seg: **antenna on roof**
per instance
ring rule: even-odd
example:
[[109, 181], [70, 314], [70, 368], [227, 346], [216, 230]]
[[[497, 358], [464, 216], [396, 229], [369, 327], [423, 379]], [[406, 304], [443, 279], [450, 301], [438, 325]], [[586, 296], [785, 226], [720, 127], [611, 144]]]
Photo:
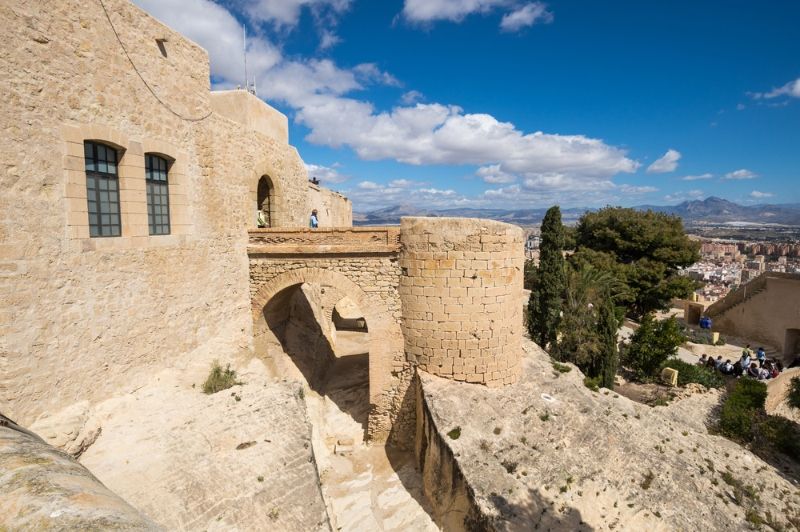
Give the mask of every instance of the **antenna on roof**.
[[246, 26], [247, 25], [243, 24], [243, 46], [244, 68], [244, 84], [245, 90], [249, 91], [249, 84], [247, 70], [246, 36]]

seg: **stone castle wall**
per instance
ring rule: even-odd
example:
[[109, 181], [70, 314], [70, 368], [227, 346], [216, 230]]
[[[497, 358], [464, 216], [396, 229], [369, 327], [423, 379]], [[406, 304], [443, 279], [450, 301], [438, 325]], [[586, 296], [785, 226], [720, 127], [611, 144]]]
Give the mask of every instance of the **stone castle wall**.
[[487, 220], [440, 218], [405, 218], [401, 220], [400, 292], [403, 309], [403, 331], [406, 355], [422, 370], [446, 378], [495, 386], [516, 382], [520, 374], [522, 322], [523, 231], [519, 227]]
[[[215, 338], [235, 349], [250, 345], [252, 324], [248, 288], [247, 229], [254, 226], [253, 192], [261, 175], [269, 175], [275, 184], [276, 225], [307, 226], [307, 173], [297, 151], [286, 143], [284, 121], [265, 107], [270, 123], [258, 128], [222, 111], [209, 92], [209, 66], [206, 52], [124, 0], [103, 0], [119, 37], [119, 43], [100, 4], [69, 0], [58, 0], [46, 3], [11, 0], [0, 5], [1, 76], [0, 141], [0, 310], [0, 400], [7, 415], [29, 424], [37, 415], [83, 399], [96, 400], [146, 381], [152, 368]], [[121, 237], [89, 238], [83, 144], [87, 139], [106, 143], [118, 151], [122, 230]], [[148, 235], [143, 154], [153, 151], [175, 160], [170, 170], [171, 235]], [[259, 105], [244, 91], [225, 95], [228, 100], [241, 100], [238, 110]], [[165, 39], [163, 54], [156, 39]]]
[[350, 200], [339, 193], [311, 183], [308, 183], [308, 189], [306, 213], [310, 216], [312, 210], [317, 208], [320, 227], [347, 227], [352, 226], [352, 205]]

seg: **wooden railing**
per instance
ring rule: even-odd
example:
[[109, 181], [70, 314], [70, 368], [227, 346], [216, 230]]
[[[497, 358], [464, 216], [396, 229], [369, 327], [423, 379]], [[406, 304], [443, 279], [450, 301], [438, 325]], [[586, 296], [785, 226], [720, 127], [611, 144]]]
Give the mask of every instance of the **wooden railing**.
[[334, 254], [395, 253], [399, 252], [399, 241], [400, 231], [399, 227], [346, 227], [342, 228], [280, 228], [254, 229], [249, 231], [249, 239], [248, 254], [264, 254], [300, 255], [307, 254]]

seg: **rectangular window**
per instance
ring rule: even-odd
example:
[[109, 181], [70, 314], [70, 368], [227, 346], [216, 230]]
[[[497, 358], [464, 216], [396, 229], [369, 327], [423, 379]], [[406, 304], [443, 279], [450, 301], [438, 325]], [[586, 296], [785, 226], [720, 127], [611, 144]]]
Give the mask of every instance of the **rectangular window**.
[[94, 142], [84, 142], [84, 148], [89, 226], [91, 237], [112, 237], [121, 235], [119, 188], [117, 171], [118, 155], [115, 148]]
[[170, 234], [169, 199], [168, 174], [168, 161], [156, 155], [146, 154], [146, 182], [149, 231], [150, 235], [165, 235]]

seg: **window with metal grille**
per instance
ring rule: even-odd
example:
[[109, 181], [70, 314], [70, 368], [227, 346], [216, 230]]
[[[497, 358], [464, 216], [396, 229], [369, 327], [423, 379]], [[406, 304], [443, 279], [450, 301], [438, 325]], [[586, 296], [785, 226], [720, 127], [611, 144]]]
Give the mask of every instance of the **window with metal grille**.
[[146, 178], [149, 231], [150, 235], [163, 235], [170, 234], [169, 199], [168, 174], [169, 161], [159, 156], [146, 154]]
[[118, 173], [117, 169], [118, 155], [116, 149], [106, 145], [94, 142], [84, 142], [84, 148], [87, 196], [90, 237], [112, 237], [121, 235], [121, 228]]

